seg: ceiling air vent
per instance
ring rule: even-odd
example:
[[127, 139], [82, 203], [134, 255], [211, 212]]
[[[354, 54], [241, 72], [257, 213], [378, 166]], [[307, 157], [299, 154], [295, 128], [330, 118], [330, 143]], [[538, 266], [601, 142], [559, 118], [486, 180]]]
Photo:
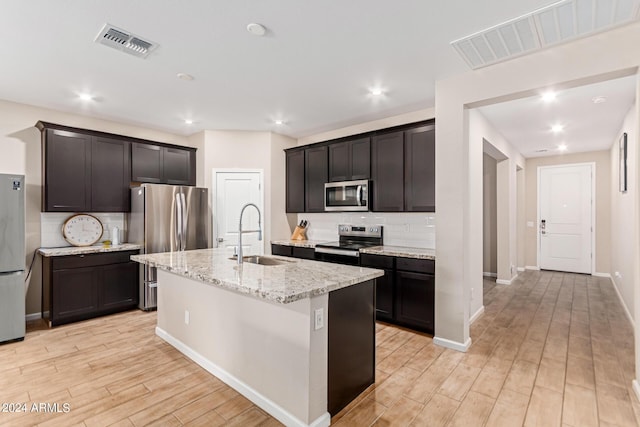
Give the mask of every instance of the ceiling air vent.
[[452, 42], [450, 43], [470, 67], [475, 69], [510, 59], [553, 45], [574, 39], [584, 37], [635, 21], [638, 17], [638, 11], [640, 7], [640, 0], [562, 0], [541, 9]]
[[146, 58], [152, 51], [156, 49], [158, 45], [155, 43], [144, 39], [138, 36], [109, 24], [105, 24], [95, 39], [95, 42], [105, 45], [141, 58]]

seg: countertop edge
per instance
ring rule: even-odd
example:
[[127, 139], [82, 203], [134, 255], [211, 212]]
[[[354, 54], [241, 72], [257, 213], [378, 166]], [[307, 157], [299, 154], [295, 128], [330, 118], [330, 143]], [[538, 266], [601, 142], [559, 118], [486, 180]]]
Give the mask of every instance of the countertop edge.
[[54, 257], [74, 255], [79, 255], [97, 253], [104, 253], [140, 250], [142, 245], [134, 244], [127, 244], [106, 247], [104, 246], [91, 246], [73, 247], [75, 246], [52, 248], [40, 248], [36, 251], [44, 257]]

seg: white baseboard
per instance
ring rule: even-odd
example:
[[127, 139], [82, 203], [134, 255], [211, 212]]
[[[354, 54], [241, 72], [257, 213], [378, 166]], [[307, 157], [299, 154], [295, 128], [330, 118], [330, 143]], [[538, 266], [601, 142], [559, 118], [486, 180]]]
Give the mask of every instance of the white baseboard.
[[634, 379], [632, 382], [632, 387], [635, 393], [636, 398], [640, 401], [640, 385], [637, 380]]
[[612, 284], [620, 302], [624, 309], [626, 315], [631, 325], [635, 332], [635, 323], [633, 318], [623, 298], [613, 277], [609, 274], [605, 275], [607, 276], [597, 276], [600, 277], [607, 277], [611, 280]]
[[540, 267], [538, 266], [524, 266], [525, 270], [529, 270], [538, 271], [540, 270]]
[[483, 314], [484, 314], [485, 308], [486, 307], [482, 306], [476, 311], [476, 313], [471, 316], [469, 320], [469, 324], [471, 325], [473, 323]]
[[306, 424], [272, 401], [265, 396], [261, 394], [248, 385], [206, 358], [179, 340], [175, 338], [159, 327], [156, 327], [156, 335], [160, 337], [203, 368], [234, 389], [275, 418], [286, 426], [307, 427], [329, 427], [331, 419], [330, 414], [326, 412], [315, 420], [310, 424]]
[[611, 278], [613, 277], [608, 273], [604, 273], [594, 272], [592, 275], [596, 277]]
[[497, 273], [487, 272], [483, 272], [483, 276], [486, 277], [497, 277]]
[[501, 279], [497, 279], [496, 282], [497, 284], [506, 285], [511, 285], [513, 278], [509, 280]]
[[465, 343], [462, 343], [442, 338], [438, 337], [433, 337], [433, 343], [440, 346], [452, 349], [457, 351], [464, 352], [468, 350], [471, 345], [471, 338], [469, 337]]
[[40, 312], [36, 313], [31, 313], [26, 315], [25, 318], [26, 322], [31, 321], [38, 320], [42, 318], [42, 313]]

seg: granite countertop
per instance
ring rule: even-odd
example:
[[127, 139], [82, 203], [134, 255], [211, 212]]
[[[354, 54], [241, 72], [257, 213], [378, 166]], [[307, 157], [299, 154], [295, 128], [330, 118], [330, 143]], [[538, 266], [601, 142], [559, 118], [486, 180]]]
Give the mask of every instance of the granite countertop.
[[257, 298], [285, 304], [306, 298], [325, 294], [329, 292], [383, 276], [384, 271], [370, 268], [358, 267], [276, 256], [269, 257], [284, 261], [282, 265], [268, 266], [258, 265], [245, 262], [240, 268], [224, 248], [213, 248], [180, 252], [139, 255], [131, 256], [132, 260], [209, 284]]
[[315, 248], [316, 244], [326, 243], [326, 241], [308, 240], [278, 240], [270, 242], [273, 244], [288, 246], [300, 247], [311, 248]]
[[78, 247], [74, 246], [53, 248], [39, 248], [38, 253], [45, 257], [49, 257], [86, 254], [111, 252], [137, 250], [141, 249], [141, 246], [136, 244], [130, 244], [126, 243], [120, 245], [108, 246], [99, 245]]
[[435, 260], [435, 249], [417, 248], [397, 246], [392, 246], [384, 245], [382, 246], [378, 246], [360, 249], [360, 253], [391, 256], [409, 258]]

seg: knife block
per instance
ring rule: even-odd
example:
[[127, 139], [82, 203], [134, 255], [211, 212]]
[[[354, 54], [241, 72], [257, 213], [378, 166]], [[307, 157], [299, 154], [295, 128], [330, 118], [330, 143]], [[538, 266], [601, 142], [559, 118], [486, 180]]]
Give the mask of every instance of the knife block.
[[297, 225], [291, 237], [291, 240], [307, 240], [306, 233], [306, 228], [301, 227]]

